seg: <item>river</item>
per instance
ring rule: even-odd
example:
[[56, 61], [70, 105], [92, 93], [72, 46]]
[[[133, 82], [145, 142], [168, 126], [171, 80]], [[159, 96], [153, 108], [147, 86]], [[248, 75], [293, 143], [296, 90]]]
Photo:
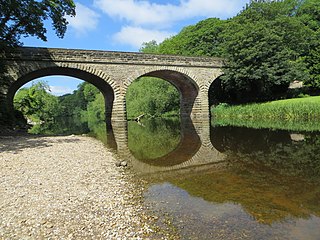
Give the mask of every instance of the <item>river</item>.
[[166, 120], [152, 119], [140, 123], [134, 122], [128, 122], [126, 127], [113, 127], [113, 131], [106, 133], [106, 128], [103, 124], [94, 127], [96, 136], [103, 141], [110, 150], [114, 151], [120, 159], [128, 161], [138, 176], [146, 182], [146, 189], [144, 193], [144, 202], [152, 212], [159, 216], [157, 223], [160, 228], [169, 228], [182, 239], [320, 239], [320, 132], [293, 132], [281, 130], [263, 129], [253, 129], [242, 127], [233, 127], [211, 126], [207, 124], [193, 124], [190, 120], [182, 123], [177, 119]]

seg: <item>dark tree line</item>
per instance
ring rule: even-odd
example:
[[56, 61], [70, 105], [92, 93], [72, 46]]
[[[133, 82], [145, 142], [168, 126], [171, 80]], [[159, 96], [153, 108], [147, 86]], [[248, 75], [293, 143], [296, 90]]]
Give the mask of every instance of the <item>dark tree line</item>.
[[294, 80], [303, 81], [305, 86], [309, 88], [309, 92], [319, 92], [320, 88], [320, 0], [280, 0], [276, 1], [266, 0], [253, 0], [236, 16], [227, 20], [212, 18], [202, 21], [195, 25], [186, 27], [178, 34], [158, 44], [154, 41], [144, 44], [141, 49], [142, 52], [151, 53], [222, 57], [226, 59], [226, 66], [219, 85], [220, 93], [219, 98], [215, 101], [235, 103], [258, 102], [281, 98], [285, 98], [289, 84]]

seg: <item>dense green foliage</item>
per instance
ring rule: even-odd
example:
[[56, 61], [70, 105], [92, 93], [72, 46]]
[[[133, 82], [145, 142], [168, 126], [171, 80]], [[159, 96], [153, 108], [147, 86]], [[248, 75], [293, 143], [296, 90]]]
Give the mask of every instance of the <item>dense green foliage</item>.
[[222, 52], [221, 45], [222, 38], [218, 35], [220, 35], [227, 24], [223, 21], [216, 18], [210, 18], [200, 22], [198, 24], [185, 27], [179, 34], [168, 39], [162, 42], [158, 47], [158, 51], [163, 54], [171, 54], [201, 56], [221, 56]]
[[233, 106], [231, 106], [224, 104], [219, 105], [211, 110], [214, 117], [214, 124], [221, 125], [227, 125], [244, 126], [256, 128], [266, 128], [289, 129], [293, 130], [318, 131], [320, 130], [320, 125], [316, 122], [320, 120], [320, 97], [308, 97], [304, 98], [281, 100], [263, 103]]
[[127, 107], [127, 118], [132, 119], [144, 113], [147, 116], [161, 116], [178, 115], [179, 111], [179, 105], [180, 101], [179, 94], [176, 88], [171, 84], [163, 80], [158, 78], [148, 77], [141, 77], [133, 82], [129, 87], [127, 93], [126, 97]]
[[206, 19], [193, 26], [186, 27], [177, 35], [170, 38], [159, 44], [154, 42], [146, 43], [140, 50], [148, 52], [152, 45], [152, 53], [169, 54], [177, 54], [199, 56], [209, 56], [224, 57], [226, 61], [226, 66], [224, 70], [224, 74], [220, 79], [218, 88], [220, 92], [218, 102], [241, 103], [266, 101], [285, 97], [290, 82], [295, 80], [304, 81], [305, 85], [309, 87], [312, 92], [319, 92], [320, 88], [319, 79], [320, 71], [319, 54], [320, 1], [314, 0], [280, 0], [276, 1], [266, 0], [253, 0], [236, 16], [227, 20], [221, 20], [214, 18]]
[[319, 42], [320, 36], [320, 1], [316, 0], [305, 0], [298, 10], [297, 15], [302, 22], [312, 30], [311, 34], [308, 38], [310, 43], [310, 45], [306, 55], [305, 53], [305, 61], [307, 65], [308, 71], [311, 77], [305, 81], [305, 84], [311, 88], [316, 90], [320, 89], [320, 40]]
[[57, 117], [59, 113], [59, 108], [60, 110], [58, 98], [47, 92], [49, 88], [47, 84], [43, 82], [38, 83], [33, 85], [29, 88], [23, 88], [16, 93], [14, 100], [14, 105], [15, 109], [21, 112], [25, 116], [34, 122], [53, 121], [55, 117]]
[[297, 79], [302, 80], [307, 79], [306, 68], [300, 58], [308, 47], [308, 42], [304, 39], [310, 34], [310, 30], [297, 18], [292, 17], [290, 13], [291, 6], [287, 6], [287, 1], [277, 1], [273, 2], [263, 1], [254, 1], [241, 13], [232, 20], [228, 25], [228, 30], [223, 33], [225, 54], [228, 62], [222, 78], [222, 83], [225, 94], [226, 100], [237, 103], [262, 101], [279, 98], [285, 94], [288, 88], [290, 82]]
[[[32, 133], [44, 133], [48, 134], [55, 133], [65, 133], [69, 131], [63, 127], [76, 130], [78, 128], [87, 131], [89, 127], [84, 125], [94, 126], [101, 122], [105, 122], [104, 109], [104, 99], [99, 90], [92, 85], [87, 83], [80, 84], [73, 94], [68, 94], [58, 97], [51, 94], [49, 87], [46, 82], [41, 81], [28, 88], [23, 88], [18, 91], [14, 98], [14, 106], [16, 110], [22, 113], [24, 117], [25, 117], [35, 124], [30, 131]], [[70, 124], [70, 122], [76, 125], [74, 129]]]
[[143, 43], [141, 48], [138, 50], [141, 52], [152, 54], [154, 53], [158, 53], [158, 47], [159, 47], [156, 41], [155, 40], [151, 40], [153, 41]]
[[24, 1], [26, 0], [9, 0], [0, 2], [0, 47], [21, 45], [20, 40], [21, 36], [34, 36], [46, 42], [46, 29], [43, 22], [48, 19], [52, 19], [52, 26], [58, 37], [63, 37], [66, 30], [67, 24], [66, 15], [75, 16], [75, 5], [72, 0], [44, 0], [40, 1], [32, 0]]

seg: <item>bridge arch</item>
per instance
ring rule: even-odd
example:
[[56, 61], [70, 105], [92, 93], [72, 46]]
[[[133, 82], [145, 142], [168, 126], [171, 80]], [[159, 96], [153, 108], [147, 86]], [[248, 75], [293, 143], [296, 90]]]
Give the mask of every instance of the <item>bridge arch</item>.
[[197, 83], [196, 77], [184, 69], [176, 68], [160, 67], [150, 69], [145, 69], [132, 76], [128, 79], [128, 83], [126, 85], [126, 91], [133, 81], [141, 77], [154, 77], [162, 79], [172, 84], [178, 91], [180, 95], [180, 118], [190, 118], [190, 116], [200, 89]]
[[113, 103], [117, 93], [114, 91], [115, 85], [106, 74], [97, 72], [96, 70], [90, 70], [89, 68], [83, 69], [80, 67], [76, 68], [73, 66], [47, 66], [41, 67], [28, 71], [20, 72], [19, 77], [9, 86], [7, 97], [10, 110], [13, 109], [13, 99], [15, 94], [18, 90], [22, 86], [27, 83], [38, 78], [57, 75], [72, 77], [85, 81], [92, 84], [100, 90], [104, 97], [105, 101], [105, 111], [107, 123], [111, 122]]

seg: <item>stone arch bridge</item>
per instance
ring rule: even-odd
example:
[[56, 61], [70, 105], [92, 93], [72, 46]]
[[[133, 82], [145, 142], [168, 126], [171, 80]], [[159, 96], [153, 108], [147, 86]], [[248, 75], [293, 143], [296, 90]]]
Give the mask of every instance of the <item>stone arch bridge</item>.
[[134, 80], [142, 76], [147, 76], [158, 77], [170, 82], [177, 88], [180, 94], [180, 108], [181, 118], [189, 117], [194, 121], [208, 121], [209, 117], [209, 108], [208, 93], [211, 83], [222, 74], [223, 61], [220, 59], [196, 57], [189, 57], [166, 55], [158, 55], [138, 53], [64, 49], [36, 48], [24, 47], [1, 53], [1, 60], [6, 68], [5, 72], [0, 74], [0, 100], [2, 109], [6, 108], [10, 112], [13, 108], [13, 98], [17, 90], [26, 83], [37, 78], [52, 75], [63, 75], [78, 78], [93, 84], [103, 93], [106, 101], [106, 112], [107, 122], [113, 123], [126, 120], [126, 103], [125, 98], [128, 87]]

